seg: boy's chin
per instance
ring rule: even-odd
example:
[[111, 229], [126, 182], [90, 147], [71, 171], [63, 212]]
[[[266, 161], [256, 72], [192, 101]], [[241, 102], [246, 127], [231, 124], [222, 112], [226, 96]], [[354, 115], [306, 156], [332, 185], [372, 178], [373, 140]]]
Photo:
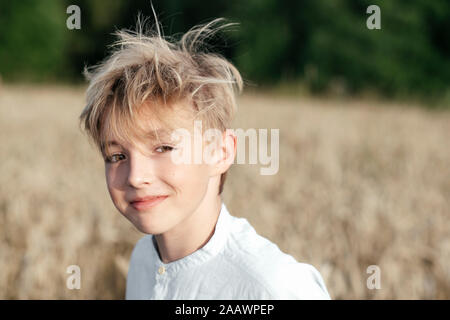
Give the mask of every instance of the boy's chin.
[[124, 217], [139, 231], [146, 234], [158, 234], [162, 233], [167, 230], [159, 223], [155, 223], [155, 218], [149, 219], [150, 217], [146, 214], [140, 215], [133, 212], [132, 213], [126, 212], [121, 212]]
[[135, 228], [141, 232], [146, 234], [150, 234], [155, 235], [163, 233], [166, 231], [163, 227], [159, 226], [160, 227], [151, 224], [140, 221], [139, 222], [135, 221], [131, 221]]

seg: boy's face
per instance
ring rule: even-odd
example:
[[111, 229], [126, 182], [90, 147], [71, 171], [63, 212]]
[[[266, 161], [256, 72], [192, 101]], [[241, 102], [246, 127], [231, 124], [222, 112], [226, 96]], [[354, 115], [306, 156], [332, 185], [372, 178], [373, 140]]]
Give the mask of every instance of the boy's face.
[[[160, 144], [156, 139], [139, 144], [140, 148], [130, 142], [121, 142], [117, 145], [112, 145], [106, 156], [105, 171], [108, 190], [116, 208], [142, 232], [150, 234], [161, 234], [175, 227], [197, 209], [206, 196], [212, 196], [217, 197], [220, 175], [227, 170], [230, 164], [194, 163], [176, 163], [171, 159], [172, 147], [184, 147], [171, 140], [171, 130], [165, 135], [160, 135]], [[182, 126], [191, 132], [193, 141], [193, 116], [189, 109], [179, 103], [174, 105], [162, 115], [168, 119], [177, 119]], [[135, 201], [141, 198], [159, 196], [151, 201]], [[107, 142], [114, 141], [112, 136]], [[225, 136], [225, 140], [234, 138]], [[164, 129], [162, 126], [156, 129]], [[149, 119], [142, 119], [143, 122]], [[191, 142], [191, 147], [195, 143]]]

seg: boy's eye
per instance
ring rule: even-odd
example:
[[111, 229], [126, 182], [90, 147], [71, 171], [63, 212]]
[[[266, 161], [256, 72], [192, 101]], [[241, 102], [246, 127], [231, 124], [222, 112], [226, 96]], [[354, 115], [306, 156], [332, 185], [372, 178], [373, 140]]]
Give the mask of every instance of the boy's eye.
[[167, 151], [172, 151], [174, 148], [170, 146], [166, 145], [162, 146], [161, 146], [155, 149], [157, 151], [155, 152], [162, 153], [163, 153]]
[[106, 162], [113, 163], [117, 162], [123, 159], [124, 155], [122, 154], [114, 154], [110, 156], [107, 156], [106, 158]]

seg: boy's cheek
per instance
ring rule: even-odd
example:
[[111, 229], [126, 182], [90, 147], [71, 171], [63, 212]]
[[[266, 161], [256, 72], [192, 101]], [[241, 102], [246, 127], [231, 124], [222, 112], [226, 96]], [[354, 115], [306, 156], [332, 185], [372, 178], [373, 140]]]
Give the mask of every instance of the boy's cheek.
[[125, 197], [123, 193], [119, 191], [111, 185], [109, 184], [108, 183], [107, 187], [110, 197], [115, 206], [120, 210], [126, 203]]
[[207, 166], [200, 164], [178, 164], [173, 166], [170, 168], [166, 168], [165, 173], [167, 180], [172, 182], [173, 184], [181, 186], [185, 185], [189, 185], [196, 182], [199, 183], [207, 171]]
[[117, 185], [118, 181], [116, 176], [112, 176], [107, 174], [106, 177], [106, 183], [109, 194], [113, 203], [116, 207], [116, 208], [121, 211], [124, 209], [121, 207], [126, 207], [127, 203], [125, 197], [125, 193], [119, 189], [121, 189], [119, 185]]
[[106, 167], [105, 168], [105, 175], [106, 181], [108, 188], [111, 188], [118, 187], [120, 182], [120, 173], [119, 171], [108, 166]]
[[128, 204], [125, 200], [125, 198], [123, 195], [119, 194], [113, 190], [111, 190], [109, 191], [111, 199], [115, 207], [122, 215], [126, 216], [126, 215]]

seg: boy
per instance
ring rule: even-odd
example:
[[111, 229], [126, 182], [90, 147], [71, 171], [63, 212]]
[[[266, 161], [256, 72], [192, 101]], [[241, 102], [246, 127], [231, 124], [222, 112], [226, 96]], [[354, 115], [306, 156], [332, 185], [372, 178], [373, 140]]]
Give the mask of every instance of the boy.
[[[242, 78], [234, 66], [219, 55], [200, 51], [200, 44], [221, 28], [216, 25], [223, 20], [217, 19], [205, 25], [193, 28], [177, 42], [170, 42], [162, 37], [158, 27], [156, 32], [145, 35], [142, 31], [132, 32], [118, 31], [117, 49], [101, 64], [85, 72], [90, 82], [87, 91], [87, 105], [79, 118], [86, 131], [101, 152], [105, 162], [105, 172], [108, 190], [115, 206], [137, 229], [146, 234], [136, 245], [132, 254], [127, 278], [126, 299], [330, 299], [321, 275], [312, 265], [297, 262], [292, 256], [282, 253], [275, 244], [257, 234], [246, 219], [231, 216], [221, 198], [226, 175], [236, 155], [236, 136], [228, 130], [236, 110], [235, 89], [242, 90]], [[198, 154], [193, 138], [193, 121], [201, 121], [202, 130], [216, 129], [220, 134], [209, 144], [203, 138], [200, 145], [212, 152], [207, 161], [192, 161]], [[177, 162], [173, 155], [182, 153], [191, 161]], [[179, 143], [180, 132], [185, 133], [183, 143]]]

